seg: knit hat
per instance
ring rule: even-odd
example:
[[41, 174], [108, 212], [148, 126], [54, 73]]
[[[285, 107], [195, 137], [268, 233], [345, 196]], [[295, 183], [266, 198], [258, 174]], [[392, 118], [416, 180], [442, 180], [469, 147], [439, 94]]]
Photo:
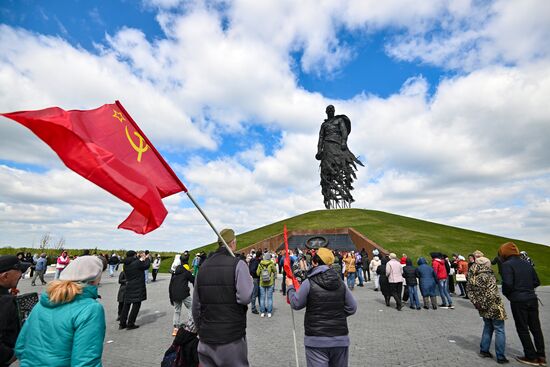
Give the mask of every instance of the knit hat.
[[520, 254], [518, 249], [516, 245], [512, 242], [508, 242], [502, 245], [501, 245], [498, 251], [498, 255], [503, 258], [505, 259], [511, 256], [519, 256]]
[[473, 252], [473, 254], [475, 258], [484, 257], [484, 253], [479, 250], [477, 250]]
[[475, 262], [480, 265], [484, 265], [489, 267], [491, 266], [491, 262], [488, 258], [481, 256], [483, 257], [480, 257], [476, 258]]
[[[226, 243], [227, 244], [229, 245], [230, 241], [231, 243], [235, 238], [235, 232], [231, 229], [223, 229], [220, 233], [220, 235]], [[218, 238], [218, 244], [219, 246], [223, 246], [223, 242]]]
[[334, 255], [330, 249], [322, 247], [317, 250], [316, 255], [325, 263], [323, 264], [329, 265], [334, 263]]
[[102, 274], [103, 270], [103, 262], [96, 256], [82, 256], [77, 258], [70, 262], [62, 272], [59, 278], [60, 280], [78, 282], [82, 282], [91, 281], [96, 279]]
[[263, 256], [263, 260], [269, 261], [270, 259], [271, 261], [271, 254], [269, 253], [265, 253]]

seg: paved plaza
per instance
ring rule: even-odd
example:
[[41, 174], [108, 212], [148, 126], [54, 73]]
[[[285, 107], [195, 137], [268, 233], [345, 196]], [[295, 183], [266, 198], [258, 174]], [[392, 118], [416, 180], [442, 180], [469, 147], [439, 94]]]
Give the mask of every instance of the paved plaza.
[[[418, 311], [404, 307], [402, 312], [385, 306], [381, 293], [373, 291], [372, 282], [363, 288], [355, 287], [354, 294], [358, 302], [358, 312], [348, 319], [351, 340], [350, 353], [350, 366], [371, 366], [375, 367], [406, 366], [468, 367], [481, 366], [497, 366], [496, 361], [481, 358], [477, 355], [482, 327], [482, 321], [469, 301], [455, 297], [455, 309], [422, 310]], [[105, 306], [107, 327], [103, 359], [105, 367], [144, 367], [159, 366], [165, 351], [171, 343], [173, 309], [168, 298], [169, 275], [159, 275], [157, 282], [147, 284], [148, 300], [143, 302], [137, 321], [141, 328], [134, 330], [118, 330], [116, 319], [117, 307], [118, 277], [110, 278], [106, 272], [100, 287], [101, 303]], [[274, 295], [274, 313], [271, 319], [260, 317], [249, 312], [247, 334], [249, 350], [249, 359], [251, 366], [295, 366], [291, 311], [284, 298], [277, 289]], [[506, 322], [507, 348], [506, 353], [511, 362], [509, 366], [522, 365], [513, 360], [513, 356], [522, 354], [521, 345], [516, 333], [508, 301], [505, 302], [509, 318]], [[540, 306], [541, 323], [546, 339], [546, 350], [550, 339], [550, 314], [546, 309], [550, 303], [550, 287], [542, 287], [537, 290], [541, 301], [546, 307]], [[294, 312], [295, 318], [300, 366], [305, 366], [303, 339], [303, 311]], [[22, 279], [19, 284], [21, 292], [41, 291], [43, 287], [31, 287], [29, 279]], [[281, 277], [275, 286], [280, 289]], [[494, 352], [494, 343], [490, 351]]]

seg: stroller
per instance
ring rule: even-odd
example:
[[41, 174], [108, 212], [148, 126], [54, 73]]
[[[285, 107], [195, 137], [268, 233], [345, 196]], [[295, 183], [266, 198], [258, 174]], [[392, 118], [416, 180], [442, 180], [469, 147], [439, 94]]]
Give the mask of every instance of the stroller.
[[180, 328], [172, 344], [165, 353], [160, 367], [199, 367], [199, 362], [197, 349], [199, 340], [197, 336], [197, 329], [191, 317], [187, 322], [184, 327]]

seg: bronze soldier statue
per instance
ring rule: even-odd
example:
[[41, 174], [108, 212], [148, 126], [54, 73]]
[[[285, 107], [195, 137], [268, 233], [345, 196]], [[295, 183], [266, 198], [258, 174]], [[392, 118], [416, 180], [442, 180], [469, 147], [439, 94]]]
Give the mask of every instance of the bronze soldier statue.
[[351, 204], [354, 200], [351, 194], [353, 180], [356, 179], [357, 164], [364, 166], [347, 147], [347, 141], [351, 128], [351, 121], [346, 115], [335, 115], [335, 110], [334, 106], [330, 105], [326, 109], [327, 119], [322, 123], [319, 134], [318, 149], [316, 159], [321, 161], [320, 164], [321, 186], [325, 207], [328, 209], [351, 207]]

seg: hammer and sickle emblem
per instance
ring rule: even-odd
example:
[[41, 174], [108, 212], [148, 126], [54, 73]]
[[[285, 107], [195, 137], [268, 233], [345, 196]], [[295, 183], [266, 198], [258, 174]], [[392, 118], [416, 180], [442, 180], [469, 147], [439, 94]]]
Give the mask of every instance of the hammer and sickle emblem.
[[138, 137], [139, 141], [139, 145], [136, 145], [129, 133], [127, 126], [125, 128], [126, 135], [133, 149], [137, 152], [138, 152], [137, 161], [141, 163], [141, 159], [142, 153], [146, 152], [149, 148], [147, 144], [144, 145], [144, 139], [138, 132], [134, 132], [134, 135]]

